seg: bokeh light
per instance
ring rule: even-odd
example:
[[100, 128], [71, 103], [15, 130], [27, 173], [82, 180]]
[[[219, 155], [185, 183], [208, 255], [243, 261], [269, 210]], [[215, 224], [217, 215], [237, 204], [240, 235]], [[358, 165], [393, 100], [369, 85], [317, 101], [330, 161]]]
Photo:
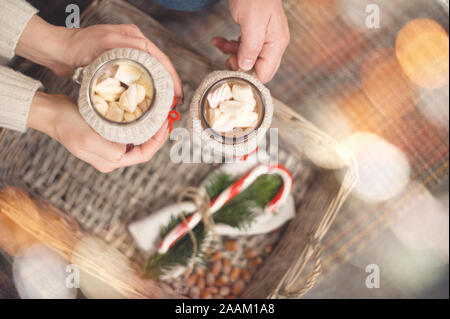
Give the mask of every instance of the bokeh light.
[[381, 235], [371, 239], [364, 248], [350, 259], [350, 263], [361, 268], [362, 273], [368, 264], [375, 264], [379, 266], [381, 276], [380, 287], [383, 291], [382, 296], [387, 298], [412, 297], [420, 296], [433, 286], [445, 279], [446, 272], [441, 261], [436, 255], [429, 251], [425, 251], [411, 250], [401, 244], [401, 242], [396, 241], [396, 237], [387, 228]]
[[401, 150], [374, 134], [366, 132], [359, 132], [346, 139], [343, 143], [344, 148], [354, 155], [358, 164], [359, 179], [353, 192], [359, 198], [369, 202], [377, 202], [387, 200], [399, 194], [409, 181], [410, 171], [410, 165], [405, 155]]
[[368, 98], [360, 88], [353, 87], [353, 88], [350, 87], [345, 90], [346, 94], [337, 100], [337, 104], [349, 123], [358, 131], [364, 131], [377, 132], [380, 128], [384, 127], [385, 123]]
[[77, 289], [66, 287], [66, 279], [67, 275], [66, 270], [68, 263], [64, 258], [42, 244], [34, 244], [21, 250], [16, 257], [13, 264], [13, 272], [14, 282], [19, 296], [23, 299], [74, 299], [77, 293]]
[[80, 289], [87, 298], [92, 299], [123, 299], [124, 295], [118, 291], [115, 281], [120, 279], [120, 282], [131, 282], [134, 277], [132, 268], [130, 267], [128, 259], [112, 246], [108, 245], [98, 238], [90, 236], [86, 236], [78, 242], [73, 251], [72, 258], [72, 263], [80, 268]]
[[329, 135], [339, 142], [345, 139], [353, 133], [352, 128], [347, 118], [340, 108], [338, 102], [338, 98], [333, 96], [323, 96], [319, 97], [311, 97], [303, 100], [301, 112], [303, 116]]
[[416, 84], [425, 88], [433, 89], [442, 87], [449, 84], [449, 37], [445, 30], [436, 21], [429, 19], [416, 19], [407, 23], [400, 31], [397, 36], [396, 43], [396, 55], [406, 75]]
[[443, 202], [434, 197], [423, 185], [412, 181], [408, 188], [407, 200], [405, 200], [403, 205], [391, 216], [389, 225], [394, 234], [407, 246], [412, 249], [423, 250], [428, 249], [433, 251], [443, 258], [443, 261], [448, 262], [449, 254], [449, 218], [448, 209]]
[[420, 112], [435, 126], [445, 130], [448, 132], [449, 130], [449, 87], [448, 85], [441, 88], [432, 90], [420, 88], [419, 93], [419, 100], [417, 105]]

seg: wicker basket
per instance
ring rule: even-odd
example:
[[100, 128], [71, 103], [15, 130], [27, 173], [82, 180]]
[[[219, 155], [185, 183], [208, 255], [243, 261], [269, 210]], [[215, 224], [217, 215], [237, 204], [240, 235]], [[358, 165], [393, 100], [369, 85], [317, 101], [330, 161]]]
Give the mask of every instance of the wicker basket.
[[[199, 164], [175, 164], [167, 161], [172, 143], [168, 143], [149, 163], [119, 170], [107, 175], [100, 174], [95, 169], [72, 156], [58, 143], [38, 132], [31, 130], [23, 135], [10, 131], [4, 132], [0, 144], [0, 180], [2, 184], [18, 184], [37, 196], [46, 199], [75, 218], [85, 231], [98, 235], [129, 257], [140, 262], [138, 253], [126, 228], [129, 222], [167, 205], [170, 201], [174, 201], [183, 187], [199, 185], [201, 180], [214, 169], [215, 165]], [[296, 298], [301, 296], [313, 286], [320, 273], [320, 241], [328, 230], [357, 179], [356, 165], [352, 158], [343, 151], [338, 144], [280, 101], [274, 99], [275, 109], [272, 127], [279, 128], [279, 160], [293, 172], [295, 186], [293, 191], [297, 209], [297, 215], [284, 230], [276, 247], [267, 259], [243, 294], [244, 298]], [[169, 55], [184, 82], [185, 104], [179, 108], [182, 120], [178, 126], [185, 126], [188, 118], [188, 104], [201, 79], [217, 67], [182, 41], [159, 25], [155, 20], [122, 1], [108, 0], [94, 3], [85, 13], [82, 21], [84, 26], [101, 23], [134, 23], [165, 52]], [[42, 68], [32, 74], [41, 80], [49, 92], [66, 93], [76, 98], [78, 88], [68, 80], [62, 81]], [[299, 279], [309, 266], [313, 268], [306, 280]], [[21, 70], [30, 73], [32, 69], [30, 64], [21, 64]], [[344, 178], [338, 179], [337, 172]]]

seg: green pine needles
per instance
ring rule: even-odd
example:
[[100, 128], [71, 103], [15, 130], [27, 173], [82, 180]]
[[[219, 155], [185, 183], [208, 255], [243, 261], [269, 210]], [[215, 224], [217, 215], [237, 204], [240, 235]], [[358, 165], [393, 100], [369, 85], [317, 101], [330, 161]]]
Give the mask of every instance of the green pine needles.
[[[262, 175], [255, 180], [251, 185], [239, 194], [213, 215], [213, 219], [215, 223], [222, 223], [243, 230], [248, 229], [254, 221], [255, 217], [255, 208], [264, 208], [276, 194], [280, 191], [282, 184], [282, 179], [277, 175]], [[145, 277], [153, 279], [157, 279], [178, 265], [186, 266], [192, 257], [193, 249], [193, 244], [190, 236], [186, 234], [174, 244], [168, 252], [164, 254], [157, 253], [148, 259], [144, 272]], [[223, 172], [219, 172], [211, 177], [211, 179], [206, 187], [206, 192], [211, 199], [215, 198], [236, 181], [230, 174]], [[164, 237], [179, 224], [183, 221], [182, 216], [172, 216], [168, 224], [161, 227], [160, 232], [160, 239]], [[199, 223], [193, 230], [198, 246], [201, 247], [204, 242], [206, 236], [206, 232], [203, 223]], [[204, 252], [199, 249], [197, 257], [204, 258]], [[184, 214], [186, 218], [191, 214]]]

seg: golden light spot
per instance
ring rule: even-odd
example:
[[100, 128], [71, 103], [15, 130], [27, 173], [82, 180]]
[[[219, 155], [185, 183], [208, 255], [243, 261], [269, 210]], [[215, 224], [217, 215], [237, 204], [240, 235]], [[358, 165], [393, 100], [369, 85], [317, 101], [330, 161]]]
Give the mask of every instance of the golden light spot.
[[407, 23], [400, 31], [397, 36], [396, 43], [396, 55], [406, 75], [417, 85], [430, 89], [443, 87], [449, 83], [449, 37], [445, 30], [436, 21], [429, 19], [416, 19]]

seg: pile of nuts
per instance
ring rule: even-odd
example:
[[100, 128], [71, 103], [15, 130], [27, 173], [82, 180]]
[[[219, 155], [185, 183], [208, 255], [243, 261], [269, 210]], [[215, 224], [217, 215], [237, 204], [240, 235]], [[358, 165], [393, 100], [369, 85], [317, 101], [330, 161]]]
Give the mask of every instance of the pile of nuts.
[[275, 231], [268, 235], [260, 235], [254, 236], [249, 240], [245, 237], [236, 239], [230, 238], [221, 238], [219, 245], [214, 251], [209, 252], [208, 264], [202, 265], [196, 265], [192, 273], [187, 278], [183, 276], [169, 283], [179, 293], [187, 296], [191, 298], [214, 299], [230, 299], [239, 298], [250, 283], [255, 272], [263, 263], [266, 258], [272, 251], [275, 244], [279, 237], [279, 231]]
[[224, 133], [232, 131], [237, 128], [252, 128], [256, 127], [259, 118], [257, 101], [254, 94], [252, 87], [248, 84], [241, 82], [237, 82], [235, 83], [223, 83], [208, 94], [207, 99], [206, 115], [208, 123], [212, 129], [218, 132]]
[[99, 113], [107, 119], [114, 122], [133, 122], [139, 118], [149, 109], [153, 96], [153, 84], [151, 79], [147, 72], [137, 65], [125, 62], [120, 62], [113, 66], [109, 66], [102, 70], [97, 80], [93, 86], [91, 98], [94, 106], [98, 113]]

